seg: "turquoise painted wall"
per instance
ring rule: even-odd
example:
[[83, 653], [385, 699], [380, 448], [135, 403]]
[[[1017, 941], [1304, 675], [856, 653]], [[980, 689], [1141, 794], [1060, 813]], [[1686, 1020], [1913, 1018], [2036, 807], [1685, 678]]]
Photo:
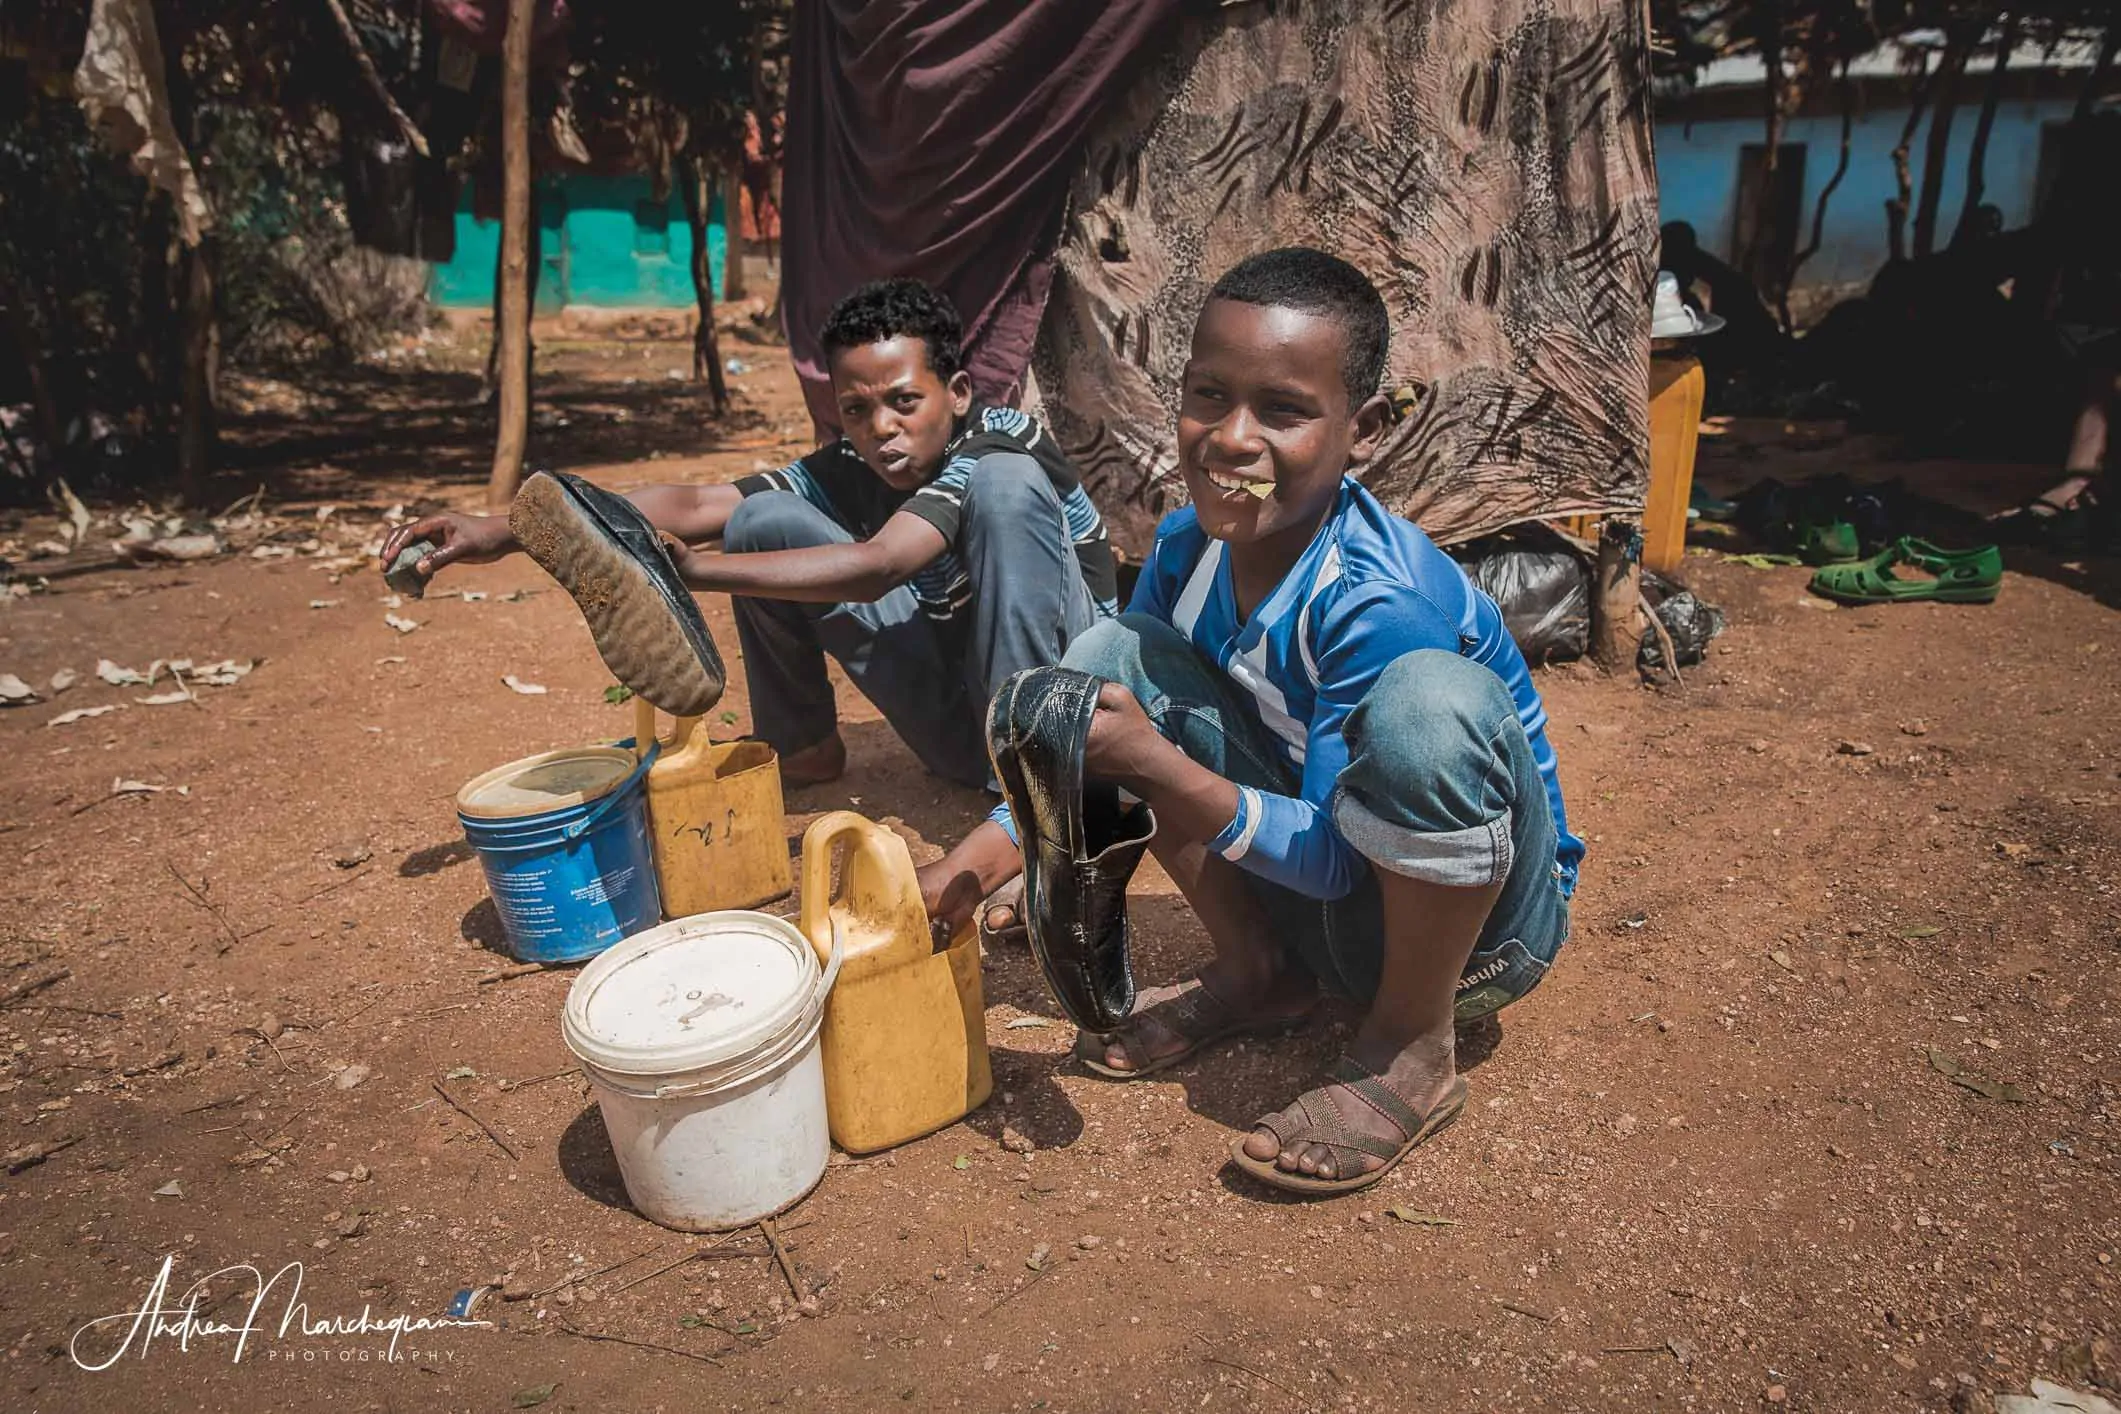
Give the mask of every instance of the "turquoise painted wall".
[[[538, 314], [552, 314], [569, 304], [621, 308], [692, 308], [695, 302], [690, 275], [691, 239], [681, 199], [675, 191], [660, 206], [652, 201], [649, 180], [643, 175], [608, 176], [572, 174], [539, 182], [535, 193], [542, 248], [534, 305]], [[490, 308], [500, 223], [477, 220], [473, 213], [468, 185], [456, 218], [457, 245], [453, 260], [433, 268], [429, 294], [439, 306]], [[727, 242], [719, 192], [709, 211], [709, 256], [716, 289], [722, 284]]]

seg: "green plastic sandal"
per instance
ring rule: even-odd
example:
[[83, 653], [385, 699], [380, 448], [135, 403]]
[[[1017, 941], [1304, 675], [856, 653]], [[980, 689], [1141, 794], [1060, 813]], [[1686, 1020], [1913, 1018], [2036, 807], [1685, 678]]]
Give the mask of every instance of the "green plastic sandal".
[[1803, 561], [1816, 567], [1856, 561], [1861, 557], [1861, 548], [1856, 529], [1848, 522], [1841, 519], [1802, 525], [1796, 528], [1796, 547]]
[[[1843, 603], [1862, 604], [1915, 601], [1989, 603], [1997, 597], [2003, 565], [1999, 550], [1992, 545], [1954, 552], [1912, 537], [1903, 537], [1878, 555], [1857, 562], [1820, 568], [1809, 585], [1814, 593]], [[1908, 565], [1935, 577], [1919, 580], [1901, 578], [1891, 572], [1894, 565]]]

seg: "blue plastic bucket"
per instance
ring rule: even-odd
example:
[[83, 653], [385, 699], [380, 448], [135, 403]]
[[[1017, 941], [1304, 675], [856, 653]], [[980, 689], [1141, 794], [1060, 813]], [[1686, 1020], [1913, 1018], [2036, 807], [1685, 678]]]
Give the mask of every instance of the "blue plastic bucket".
[[660, 905], [648, 833], [643, 778], [657, 751], [636, 761], [630, 749], [597, 746], [545, 753], [499, 767], [470, 781], [458, 794], [458, 815], [466, 837], [478, 855], [512, 955], [527, 962], [566, 963], [594, 956], [627, 936], [660, 923]]

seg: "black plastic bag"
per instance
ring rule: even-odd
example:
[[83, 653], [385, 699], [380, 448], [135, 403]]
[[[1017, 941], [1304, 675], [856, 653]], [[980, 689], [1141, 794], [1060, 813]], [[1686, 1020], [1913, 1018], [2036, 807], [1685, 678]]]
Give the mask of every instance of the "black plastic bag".
[[[1669, 634], [1678, 666], [1694, 665], [1704, 660], [1709, 642], [1727, 627], [1723, 611], [1663, 576], [1645, 570], [1642, 585], [1644, 602]], [[1644, 668], [1656, 670], [1667, 666], [1664, 648], [1655, 630], [1646, 626], [1641, 635], [1637, 662]]]
[[1589, 650], [1591, 573], [1579, 554], [1565, 549], [1532, 549], [1505, 542], [1464, 565], [1471, 580], [1498, 603], [1507, 629], [1529, 663], [1536, 664], [1581, 657]]

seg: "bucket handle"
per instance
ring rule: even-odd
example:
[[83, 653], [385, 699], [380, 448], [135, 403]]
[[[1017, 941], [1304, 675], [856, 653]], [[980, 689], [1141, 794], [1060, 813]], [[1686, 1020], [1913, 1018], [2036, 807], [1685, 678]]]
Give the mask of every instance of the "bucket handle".
[[580, 819], [563, 827], [563, 838], [571, 843], [595, 826], [626, 798], [647, 772], [659, 754], [661, 742], [652, 738], [650, 743], [626, 778], [608, 792]]
[[765, 1051], [746, 1058], [729, 1071], [688, 1082], [657, 1086], [647, 1098], [662, 1099], [683, 1097], [714, 1089], [726, 1089], [768, 1072], [814, 1036], [825, 1004], [840, 972], [844, 956], [844, 945], [840, 926], [836, 918], [832, 924], [832, 943], [828, 962], [816, 983], [799, 1021], [784, 1033], [779, 1043]]

